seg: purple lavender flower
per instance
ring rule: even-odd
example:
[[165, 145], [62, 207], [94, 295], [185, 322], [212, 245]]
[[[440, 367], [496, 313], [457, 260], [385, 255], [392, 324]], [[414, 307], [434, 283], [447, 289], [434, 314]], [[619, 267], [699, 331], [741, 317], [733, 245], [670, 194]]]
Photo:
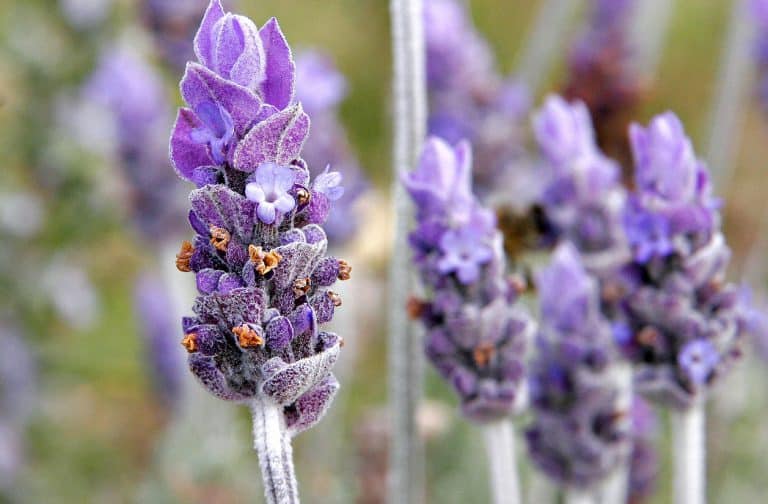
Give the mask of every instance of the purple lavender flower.
[[172, 67], [178, 71], [183, 71], [185, 65], [194, 55], [192, 46], [189, 42], [193, 39], [200, 17], [205, 9], [206, 4], [205, 0], [141, 0], [141, 14], [145, 25], [153, 36], [160, 55]]
[[630, 46], [628, 25], [638, 0], [592, 0], [587, 25], [576, 41], [569, 57], [569, 76], [564, 91], [566, 97], [583, 101], [588, 107], [595, 125], [597, 142], [608, 155], [620, 161], [626, 169], [631, 162], [626, 131], [634, 111], [642, 96], [642, 81], [632, 67], [634, 48]]
[[[211, 393], [225, 400], [250, 402], [279, 408], [289, 436], [313, 426], [324, 415], [339, 385], [330, 371], [339, 354], [341, 339], [335, 334], [321, 330], [321, 325], [331, 320], [342, 299], [330, 289], [337, 279], [349, 279], [350, 267], [346, 262], [326, 255], [327, 239], [322, 227], [332, 202], [341, 190], [337, 174], [325, 172], [312, 183], [306, 162], [301, 159], [301, 150], [309, 130], [309, 119], [299, 104], [292, 104], [294, 62], [276, 20], [270, 20], [259, 32], [247, 18], [224, 13], [218, 0], [212, 0], [195, 40], [197, 54], [202, 64], [190, 63], [180, 86], [188, 108], [181, 108], [171, 139], [171, 158], [179, 175], [199, 185], [191, 194], [190, 223], [196, 234], [194, 243], [185, 242], [176, 262], [179, 270], [195, 272], [199, 295], [194, 303], [194, 316], [183, 319], [184, 339], [192, 372]], [[231, 118], [232, 131], [219, 162], [210, 141], [202, 144], [196, 131], [207, 124], [201, 106], [219, 113], [214, 117]], [[255, 423], [270, 423], [270, 412], [254, 407]], [[257, 445], [270, 440], [257, 434]]]
[[523, 121], [529, 110], [529, 92], [515, 79], [503, 79], [495, 68], [492, 53], [487, 43], [472, 25], [464, 5], [458, 0], [427, 0], [425, 4], [424, 14], [427, 60], [427, 74], [430, 103], [428, 132], [453, 144], [465, 139], [473, 145], [477, 160], [473, 175], [475, 190], [483, 198], [498, 189], [499, 181], [511, 173], [524, 155], [523, 142]]
[[626, 227], [634, 258], [622, 273], [625, 295], [622, 304], [630, 336], [621, 342], [623, 350], [636, 366], [636, 386], [648, 396], [679, 409], [688, 408], [704, 399], [707, 388], [723, 375], [740, 355], [745, 334], [750, 328], [750, 309], [737, 286], [726, 283], [725, 274], [731, 253], [720, 230], [719, 202], [712, 196], [708, 175], [702, 162], [698, 160], [679, 120], [670, 112], [653, 119], [647, 129], [634, 124], [630, 132], [635, 163], [635, 184], [637, 188], [627, 208]]
[[173, 308], [172, 301], [165, 290], [165, 286], [151, 273], [146, 273], [137, 280], [134, 291], [134, 303], [138, 318], [141, 322], [143, 331], [145, 354], [149, 362], [155, 392], [165, 405], [171, 407], [175, 406], [182, 391], [182, 379], [183, 367], [182, 354], [179, 350], [177, 341], [174, 335], [176, 323], [173, 317]]
[[161, 79], [155, 70], [136, 53], [126, 48], [111, 48], [104, 52], [96, 69], [85, 85], [84, 92], [86, 98], [102, 104], [110, 111], [116, 127], [117, 161], [128, 184], [129, 200], [135, 224], [142, 233], [156, 242], [158, 236], [177, 235], [180, 227], [178, 223], [183, 217], [183, 189], [177, 178], [168, 170], [167, 146], [163, 139], [170, 123], [171, 113]]
[[344, 186], [344, 193], [334, 200], [325, 228], [332, 245], [341, 243], [353, 236], [358, 226], [358, 218], [354, 207], [360, 196], [367, 189], [368, 183], [350, 147], [346, 132], [338, 116], [338, 106], [346, 96], [347, 84], [342, 74], [337, 71], [329, 57], [317, 51], [306, 51], [298, 56], [296, 64], [296, 90], [297, 98], [312, 117], [314, 126], [305, 144], [302, 154], [314, 176], [319, 176], [326, 163], [343, 176]]
[[754, 44], [754, 57], [758, 72], [757, 94], [764, 109], [768, 111], [768, 1], [764, 0], [750, 0], [749, 7], [754, 22], [756, 26], [756, 34]]
[[627, 260], [628, 252], [623, 226], [623, 215], [626, 202], [626, 194], [620, 182], [620, 172], [617, 164], [603, 155], [596, 145], [589, 113], [583, 103], [577, 102], [570, 104], [558, 96], [550, 96], [532, 121], [536, 139], [543, 157], [544, 182], [540, 202], [547, 225], [550, 241], [569, 240], [578, 250], [592, 272], [602, 272], [617, 268]]
[[530, 455], [540, 470], [562, 485], [580, 488], [588, 488], [600, 482], [628, 458], [631, 446], [628, 404], [623, 404], [618, 376], [619, 356], [614, 346], [612, 324], [601, 314], [598, 284], [586, 271], [575, 248], [567, 243], [557, 248], [551, 265], [536, 276], [543, 321], [538, 336], [538, 354], [531, 367], [530, 375], [531, 405], [535, 419], [526, 434]]
[[409, 307], [412, 316], [420, 319], [427, 329], [426, 354], [443, 377], [453, 385], [461, 400], [463, 414], [475, 421], [488, 421], [511, 414], [520, 397], [526, 339], [532, 323], [513, 306], [518, 293], [513, 282], [504, 277], [504, 260], [501, 250], [501, 237], [496, 228], [494, 215], [478, 203], [471, 192], [470, 177], [472, 161], [469, 143], [461, 142], [454, 148], [439, 138], [429, 138], [417, 169], [403, 176], [403, 182], [417, 207], [416, 228], [410, 236], [414, 259], [428, 293], [427, 300], [411, 300]]

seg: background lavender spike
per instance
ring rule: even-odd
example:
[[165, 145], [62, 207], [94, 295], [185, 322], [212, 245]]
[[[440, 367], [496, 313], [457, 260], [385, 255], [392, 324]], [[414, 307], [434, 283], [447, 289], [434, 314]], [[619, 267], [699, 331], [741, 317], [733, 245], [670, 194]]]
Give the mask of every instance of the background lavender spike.
[[368, 183], [355, 156], [351, 150], [345, 129], [338, 115], [338, 107], [347, 94], [347, 82], [343, 75], [337, 70], [329, 56], [319, 51], [311, 50], [300, 53], [297, 57], [296, 91], [298, 99], [312, 118], [313, 127], [303, 149], [303, 157], [310, 167], [314, 176], [318, 175], [328, 165], [343, 176], [344, 193], [335, 203], [329, 214], [325, 227], [331, 246], [340, 245], [354, 236], [359, 225], [355, 204], [368, 187]]
[[522, 287], [504, 275], [505, 265], [500, 236], [493, 213], [479, 204], [471, 189], [472, 152], [468, 142], [461, 142], [454, 148], [441, 139], [431, 137], [427, 142], [417, 169], [403, 175], [403, 183], [417, 208], [415, 229], [409, 237], [415, 264], [427, 293], [424, 300], [413, 298], [409, 301], [409, 314], [421, 321], [427, 332], [425, 346], [427, 356], [443, 378], [451, 384], [461, 403], [461, 410], [467, 419], [485, 425], [489, 452], [494, 502], [520, 502], [519, 489], [514, 461], [512, 428], [504, 419], [517, 411], [523, 399], [524, 357], [532, 322], [514, 305]]
[[128, 185], [128, 200], [134, 222], [140, 232], [159, 248], [158, 238], [174, 240], [180, 233], [185, 213], [182, 206], [184, 199], [183, 190], [179, 181], [168, 168], [167, 146], [163, 138], [170, 125], [171, 114], [161, 77], [138, 53], [126, 47], [111, 47], [102, 53], [98, 66], [86, 84], [83, 91], [85, 98], [102, 104], [110, 110], [115, 127], [115, 142], [117, 162]]
[[632, 44], [629, 31], [634, 13], [641, 2], [634, 0], [592, 0], [586, 25], [572, 47], [569, 57], [569, 75], [563, 94], [569, 99], [580, 99], [588, 106], [595, 127], [597, 143], [607, 155], [619, 161], [624, 169], [626, 179], [630, 178], [631, 157], [628, 143], [627, 128], [635, 113], [644, 91], [642, 79], [647, 76], [636, 73], [636, 67], [632, 64], [636, 49]]
[[537, 276], [542, 324], [537, 339], [538, 353], [531, 366], [531, 405], [535, 418], [526, 433], [529, 451], [537, 467], [559, 484], [587, 496], [619, 466], [625, 463], [630, 453], [631, 433], [629, 422], [630, 403], [622, 397], [621, 387], [617, 381], [621, 366], [619, 356], [612, 343], [613, 331], [611, 324], [601, 313], [598, 285], [581, 264], [577, 251], [569, 244], [563, 244], [555, 252], [552, 263]]
[[36, 389], [36, 371], [32, 353], [26, 342], [14, 328], [3, 321], [0, 325], [0, 386], [0, 498], [8, 498], [9, 502], [22, 497], [18, 493], [16, 484], [24, 465], [27, 425], [34, 408]]
[[498, 71], [489, 45], [475, 29], [465, 6], [459, 0], [426, 0], [425, 5], [424, 20], [427, 56], [427, 77], [429, 96], [429, 112], [428, 129], [430, 134], [440, 137], [453, 144], [465, 139], [472, 143], [477, 161], [473, 174], [475, 191], [484, 199], [499, 189], [499, 182], [513, 176], [525, 153], [523, 123], [529, 109], [528, 89], [514, 78], [502, 78]]
[[632, 406], [632, 451], [627, 492], [627, 504], [640, 504], [647, 501], [654, 492], [659, 471], [659, 461], [654, 444], [657, 433], [657, 420], [655, 414], [649, 405], [639, 396], [634, 396]]
[[142, 0], [140, 4], [141, 10], [141, 16], [147, 29], [152, 35], [160, 55], [167, 64], [178, 72], [183, 71], [185, 64], [194, 56], [190, 42], [196, 31], [198, 22], [207, 6], [205, 0]]

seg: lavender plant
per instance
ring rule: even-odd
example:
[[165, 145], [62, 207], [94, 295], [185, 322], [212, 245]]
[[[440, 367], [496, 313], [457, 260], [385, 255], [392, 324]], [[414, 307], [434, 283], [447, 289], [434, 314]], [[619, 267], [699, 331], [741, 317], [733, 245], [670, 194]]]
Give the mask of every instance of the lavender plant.
[[639, 504], [648, 500], [654, 492], [659, 471], [659, 465], [658, 456], [654, 444], [654, 436], [656, 432], [656, 417], [650, 406], [639, 395], [633, 398], [631, 417], [632, 421], [632, 451], [627, 490], [627, 504]]
[[754, 43], [754, 60], [757, 67], [758, 79], [757, 90], [757, 94], [763, 107], [768, 110], [768, 1], [764, 0], [750, 0], [749, 5], [753, 20], [756, 26]]
[[601, 311], [598, 282], [587, 272], [576, 249], [571, 244], [563, 243], [554, 253], [551, 264], [537, 275], [536, 282], [540, 298], [541, 326], [537, 338], [537, 355], [531, 366], [530, 381], [531, 407], [535, 418], [526, 433], [529, 452], [537, 467], [561, 486], [574, 491], [590, 492], [605, 480], [616, 468], [624, 464], [631, 450], [630, 404], [622, 390], [620, 375], [620, 356], [613, 342], [613, 326]]
[[[505, 276], [501, 237], [496, 227], [494, 213], [480, 205], [471, 188], [472, 152], [468, 142], [461, 142], [455, 147], [433, 136], [427, 142], [417, 169], [403, 176], [403, 182], [416, 207], [416, 228], [408, 237], [422, 282], [428, 292], [425, 300], [412, 299], [409, 304], [410, 315], [420, 320], [426, 329], [426, 354], [438, 371], [453, 387], [460, 399], [462, 412], [469, 420], [480, 423], [493, 423], [514, 413], [523, 393], [525, 345], [533, 323], [514, 305], [522, 287], [519, 281]], [[520, 498], [509, 494], [510, 502]], [[501, 478], [514, 478], [509, 474]]]
[[190, 369], [204, 387], [221, 399], [248, 404], [253, 412], [255, 445], [261, 465], [268, 503], [299, 502], [291, 455], [290, 438], [316, 424], [325, 413], [339, 386], [331, 372], [341, 346], [340, 337], [319, 327], [330, 320], [342, 299], [329, 288], [339, 279], [349, 279], [351, 268], [346, 262], [326, 255], [327, 237], [322, 227], [333, 201], [342, 196], [341, 175], [326, 169], [311, 181], [308, 166], [299, 156], [309, 130], [309, 118], [294, 98], [295, 66], [290, 49], [275, 18], [259, 29], [249, 18], [225, 12], [218, 0], [211, 0], [194, 42], [198, 62], [189, 62], [180, 89], [188, 107], [180, 108], [170, 142], [171, 159], [179, 175], [199, 186], [189, 195], [192, 208], [188, 218], [196, 234], [194, 242], [184, 242], [177, 258], [178, 269], [195, 272], [199, 294], [193, 308], [194, 316], [183, 318], [184, 337], [182, 343], [188, 351]]
[[750, 328], [751, 310], [736, 285], [727, 283], [725, 276], [731, 254], [720, 229], [719, 201], [714, 198], [706, 168], [696, 155], [679, 119], [673, 113], [665, 113], [653, 119], [647, 129], [635, 124], [631, 127], [630, 135], [635, 164], [635, 192], [629, 201], [626, 219], [627, 236], [634, 256], [623, 272], [625, 294], [622, 303], [627, 325], [617, 338], [624, 353], [635, 365], [635, 385], [645, 395], [673, 408], [675, 433], [675, 502], [704, 503], [704, 404], [709, 388], [722, 377], [741, 355], [745, 337]]

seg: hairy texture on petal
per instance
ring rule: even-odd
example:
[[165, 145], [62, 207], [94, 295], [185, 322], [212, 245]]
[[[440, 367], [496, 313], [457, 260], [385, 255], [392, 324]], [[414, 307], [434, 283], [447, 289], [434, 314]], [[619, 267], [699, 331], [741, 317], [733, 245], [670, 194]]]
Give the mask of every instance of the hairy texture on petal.
[[273, 115], [255, 126], [249, 132], [238, 146], [234, 154], [234, 166], [239, 170], [250, 173], [263, 163], [273, 163], [285, 166], [298, 157], [309, 130], [309, 117], [303, 112], [300, 103]]
[[[339, 344], [332, 347], [319, 354], [289, 364], [283, 363], [276, 371], [265, 373], [267, 377], [262, 387], [264, 393], [280, 404], [288, 405], [294, 402], [308, 390], [316, 385], [326, 376], [337, 360], [339, 351]], [[274, 362], [269, 366], [275, 366]]]
[[272, 18], [260, 29], [260, 35], [266, 56], [265, 78], [261, 86], [261, 92], [265, 102], [270, 104], [279, 109], [285, 108], [292, 102], [295, 89], [295, 66], [291, 51], [276, 19]]
[[313, 388], [298, 398], [296, 402], [289, 407], [290, 413], [287, 414], [287, 425], [290, 433], [293, 437], [310, 428], [319, 422], [328, 410], [340, 386], [335, 377], [330, 373], [326, 378], [319, 383]]

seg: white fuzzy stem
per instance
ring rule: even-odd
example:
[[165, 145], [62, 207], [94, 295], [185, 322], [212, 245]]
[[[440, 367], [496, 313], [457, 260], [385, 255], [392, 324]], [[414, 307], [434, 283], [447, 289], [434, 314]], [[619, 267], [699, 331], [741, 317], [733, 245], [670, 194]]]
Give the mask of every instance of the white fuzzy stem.
[[410, 219], [410, 206], [400, 179], [401, 171], [415, 168], [426, 132], [426, 93], [424, 33], [422, 0], [390, 0], [394, 70], [394, 121], [393, 190], [394, 240], [389, 277], [389, 380], [390, 412], [392, 424], [389, 469], [389, 502], [400, 504], [422, 502], [424, 498], [422, 450], [417, 430], [416, 415], [422, 387], [422, 350], [418, 335], [406, 317], [405, 304], [413, 281], [409, 271], [409, 256], [406, 237]]
[[597, 500], [591, 492], [583, 490], [577, 489], [566, 489], [564, 496], [564, 504], [597, 504]]
[[517, 67], [517, 77], [534, 93], [542, 83], [549, 73], [559, 54], [562, 46], [566, 28], [579, 2], [578, 0], [543, 0], [525, 45]]
[[520, 492], [520, 486], [516, 463], [515, 443], [513, 426], [509, 420], [502, 420], [483, 425], [483, 431], [490, 474], [493, 504], [517, 504], [521, 503]]
[[267, 504], [299, 504], [299, 498], [292, 456], [291, 438], [286, 428], [282, 407], [268, 399], [256, 398], [251, 403], [251, 408], [253, 419], [253, 425], [254, 447], [257, 452], [261, 468], [265, 497]]
[[[629, 468], [631, 453], [630, 447], [628, 447], [625, 460], [619, 466], [615, 468], [602, 484], [600, 490], [600, 502], [603, 504], [623, 503], [626, 499], [628, 488]], [[621, 411], [625, 411], [629, 420], [633, 401], [632, 367], [627, 363], [620, 363], [615, 365], [612, 378], [615, 382], [618, 388], [619, 396], [617, 403], [617, 408]]]
[[644, 0], [636, 3], [635, 10], [632, 17], [632, 23], [630, 27], [630, 35], [631, 45], [634, 51], [633, 61], [638, 75], [653, 76], [656, 72], [674, 9], [675, 0]]
[[733, 162], [736, 140], [740, 136], [746, 91], [753, 67], [751, 63], [751, 46], [753, 39], [753, 24], [749, 18], [747, 3], [739, 0], [735, 2], [727, 34], [726, 42], [722, 52], [715, 97], [711, 111], [706, 160], [710, 165], [714, 183], [721, 193], [726, 190], [733, 171]]
[[673, 410], [671, 414], [672, 424], [674, 468], [673, 472], [674, 482], [674, 504], [705, 504], [705, 411], [703, 405], [697, 405], [687, 411], [681, 412]]

